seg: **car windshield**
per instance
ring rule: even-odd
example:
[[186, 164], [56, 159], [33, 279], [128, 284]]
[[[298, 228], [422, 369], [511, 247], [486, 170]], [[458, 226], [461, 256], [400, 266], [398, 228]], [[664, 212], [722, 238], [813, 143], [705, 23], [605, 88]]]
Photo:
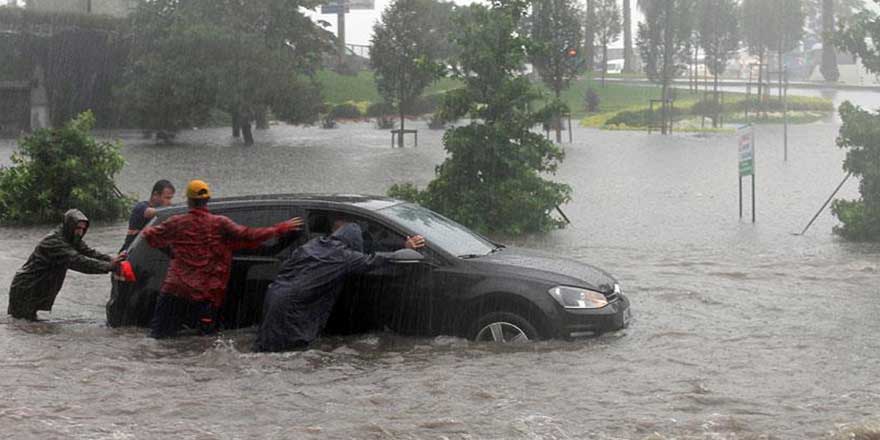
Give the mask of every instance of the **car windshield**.
[[471, 257], [488, 254], [495, 250], [497, 246], [461, 225], [430, 210], [413, 204], [403, 203], [378, 210], [383, 214], [408, 228], [418, 234], [422, 235], [430, 243], [453, 255], [461, 257]]

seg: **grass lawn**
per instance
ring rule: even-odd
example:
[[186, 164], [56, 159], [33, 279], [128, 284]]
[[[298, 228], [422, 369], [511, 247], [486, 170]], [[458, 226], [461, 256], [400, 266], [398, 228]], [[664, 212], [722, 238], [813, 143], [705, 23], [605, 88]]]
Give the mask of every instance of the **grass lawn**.
[[[662, 88], [658, 85], [631, 85], [608, 82], [603, 87], [599, 78], [584, 77], [571, 83], [570, 87], [562, 93], [561, 97], [571, 110], [573, 118], [581, 120], [582, 126], [615, 129], [640, 129], [636, 127], [619, 126], [609, 127], [605, 122], [622, 112], [637, 112], [649, 108], [649, 100], [660, 98]], [[317, 78], [321, 85], [325, 102], [335, 104], [349, 102], [355, 104], [363, 113], [370, 103], [383, 102], [376, 88], [373, 73], [369, 71], [362, 71], [354, 76], [344, 76], [328, 70], [324, 70], [318, 73]], [[789, 100], [791, 106], [796, 107], [789, 114], [790, 123], [800, 123], [811, 122], [822, 118], [829, 111], [834, 111], [830, 101], [826, 99], [791, 96]], [[683, 119], [691, 119], [700, 117], [688, 114], [693, 106], [702, 98], [704, 92], [693, 92], [680, 88], [675, 88], [675, 107], [685, 112]], [[736, 103], [744, 100], [745, 95], [740, 93], [725, 93], [725, 121], [738, 122], [744, 113], [740, 110], [734, 110]], [[435, 82], [425, 90], [424, 95], [436, 95], [461, 86], [461, 82], [453, 79], [444, 78]], [[593, 88], [599, 96], [599, 113], [587, 114], [584, 108], [584, 98], [588, 88]], [[768, 119], [754, 122], [781, 122], [781, 115], [770, 113]], [[536, 84], [548, 98], [553, 94], [542, 84]]]

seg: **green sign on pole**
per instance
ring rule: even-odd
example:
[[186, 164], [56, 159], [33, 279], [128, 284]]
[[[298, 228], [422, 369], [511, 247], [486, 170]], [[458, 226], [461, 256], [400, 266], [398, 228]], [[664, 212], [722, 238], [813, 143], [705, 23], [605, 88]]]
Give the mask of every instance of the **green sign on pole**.
[[754, 146], [753, 131], [751, 126], [746, 126], [739, 131], [739, 173], [741, 177], [754, 175]]

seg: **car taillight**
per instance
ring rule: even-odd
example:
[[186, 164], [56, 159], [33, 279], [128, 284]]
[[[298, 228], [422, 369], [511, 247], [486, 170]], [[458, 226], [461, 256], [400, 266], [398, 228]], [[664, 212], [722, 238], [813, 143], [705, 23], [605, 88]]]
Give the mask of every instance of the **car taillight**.
[[119, 274], [126, 282], [130, 282], [132, 283], [136, 281], [136, 277], [131, 264], [129, 261], [122, 261], [119, 265]]

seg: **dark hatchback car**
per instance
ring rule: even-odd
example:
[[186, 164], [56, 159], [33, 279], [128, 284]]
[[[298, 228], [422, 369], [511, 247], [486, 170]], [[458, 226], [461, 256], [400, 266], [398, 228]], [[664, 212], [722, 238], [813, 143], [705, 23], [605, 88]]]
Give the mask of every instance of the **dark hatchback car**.
[[[261, 248], [238, 251], [234, 256], [226, 303], [220, 313], [225, 328], [252, 326], [260, 321], [264, 293], [279, 269], [282, 261], [297, 247], [313, 237], [329, 234], [334, 219], [342, 217], [358, 222], [363, 229], [366, 252], [394, 252], [390, 264], [367, 273], [349, 278], [324, 332], [342, 334], [389, 328], [400, 333], [422, 335], [455, 335], [477, 340], [505, 342], [555, 338], [575, 338], [626, 328], [631, 315], [629, 302], [612, 276], [596, 267], [553, 255], [497, 244], [424, 207], [390, 198], [354, 195], [290, 195], [252, 196], [211, 200], [210, 210], [248, 226], [267, 226], [298, 215], [307, 220], [303, 231], [297, 235], [268, 241]], [[110, 326], [148, 325], [169, 258], [167, 251], [152, 248], [139, 237], [130, 247], [128, 258], [136, 278], [132, 283], [114, 274], [111, 297], [107, 305], [107, 316]], [[402, 248], [406, 235], [423, 234], [428, 245], [418, 252]], [[186, 206], [176, 206], [161, 210], [154, 223], [186, 211]]]

